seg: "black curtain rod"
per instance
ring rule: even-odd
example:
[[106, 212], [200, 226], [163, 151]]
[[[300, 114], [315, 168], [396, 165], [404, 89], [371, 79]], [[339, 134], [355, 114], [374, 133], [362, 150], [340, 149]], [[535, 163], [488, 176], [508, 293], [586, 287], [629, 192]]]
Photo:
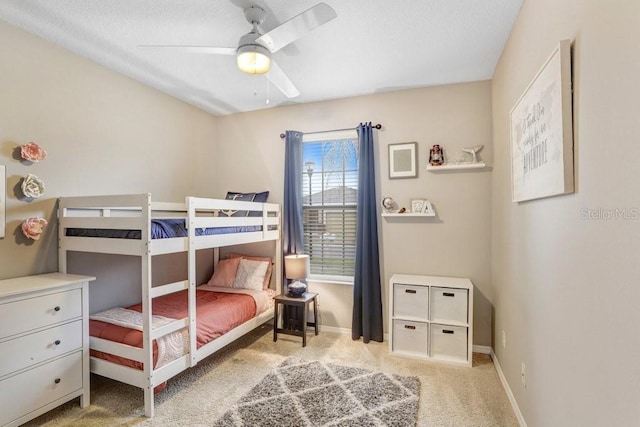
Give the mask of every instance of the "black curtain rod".
[[[318, 133], [324, 133], [342, 131], [350, 130], [354, 130], [357, 128], [346, 128], [342, 129], [328, 130], [312, 132], [306, 132], [309, 133], [315, 134]], [[382, 126], [381, 124], [377, 124], [372, 126], [374, 128], [379, 130], [383, 127]], [[285, 134], [281, 133], [279, 138], [284, 139], [285, 138]]]

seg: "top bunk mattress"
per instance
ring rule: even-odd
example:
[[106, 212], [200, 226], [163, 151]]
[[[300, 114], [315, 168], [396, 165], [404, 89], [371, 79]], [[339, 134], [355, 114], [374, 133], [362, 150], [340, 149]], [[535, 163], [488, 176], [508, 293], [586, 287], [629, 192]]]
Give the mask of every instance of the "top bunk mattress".
[[[159, 239], [181, 237], [187, 237], [188, 233], [185, 219], [179, 218], [174, 218], [170, 219], [155, 219], [151, 220], [151, 239]], [[121, 238], [122, 239], [136, 239], [141, 240], [142, 230], [99, 229], [91, 228], [66, 228], [66, 236], [75, 237]], [[227, 234], [262, 231], [262, 226], [231, 226], [229, 227], [197, 228], [195, 232], [196, 236]]]

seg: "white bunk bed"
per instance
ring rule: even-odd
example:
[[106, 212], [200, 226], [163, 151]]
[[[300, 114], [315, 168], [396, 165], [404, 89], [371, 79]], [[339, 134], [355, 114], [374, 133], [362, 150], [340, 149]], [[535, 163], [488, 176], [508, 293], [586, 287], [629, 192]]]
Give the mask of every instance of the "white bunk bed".
[[[143, 344], [140, 348], [94, 337], [90, 338], [90, 349], [129, 359], [143, 364], [142, 371], [91, 356], [90, 365], [91, 372], [142, 388], [144, 392], [145, 416], [154, 416], [154, 388], [274, 317], [272, 308], [259, 314], [221, 336], [198, 348], [196, 342], [196, 269], [196, 250], [214, 248], [214, 266], [219, 260], [219, 247], [275, 240], [274, 271], [271, 287], [279, 294], [282, 288], [282, 266], [280, 206], [276, 204], [186, 197], [185, 203], [166, 203], [152, 202], [150, 194], [103, 196], [69, 197], [59, 198], [59, 271], [68, 273], [67, 253], [70, 251], [138, 256], [141, 260], [142, 328]], [[188, 252], [188, 280], [152, 286], [152, 257], [169, 253]], [[152, 299], [184, 290], [188, 290], [188, 317], [176, 320], [162, 327], [152, 328]], [[188, 327], [189, 352], [158, 368], [153, 367], [153, 340]], [[187, 237], [152, 239], [151, 220], [165, 218], [184, 218], [187, 225]], [[114, 238], [75, 236], [68, 236], [70, 230], [139, 230], [139, 238]], [[229, 228], [230, 227], [248, 227], [250, 231], [232, 232], [226, 234], [196, 235], [199, 229]], [[251, 216], [227, 216], [218, 212], [229, 211], [251, 211]]]

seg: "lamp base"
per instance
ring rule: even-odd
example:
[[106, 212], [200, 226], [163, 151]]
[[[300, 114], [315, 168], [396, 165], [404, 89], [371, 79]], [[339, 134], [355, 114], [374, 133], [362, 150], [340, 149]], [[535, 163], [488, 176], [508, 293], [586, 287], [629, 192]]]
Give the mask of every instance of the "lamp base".
[[287, 288], [288, 292], [287, 296], [294, 297], [300, 297], [305, 293], [307, 289], [307, 285], [303, 282], [299, 281], [295, 281], [287, 285]]

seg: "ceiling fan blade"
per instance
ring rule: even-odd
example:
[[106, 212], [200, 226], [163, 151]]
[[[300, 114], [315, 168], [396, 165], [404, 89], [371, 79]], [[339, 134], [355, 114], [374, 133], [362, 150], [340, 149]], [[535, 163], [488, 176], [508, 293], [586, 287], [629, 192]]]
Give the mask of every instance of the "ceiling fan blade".
[[236, 55], [236, 48], [221, 47], [201, 46], [192, 46], [170, 45], [138, 45], [138, 47], [143, 48], [155, 48], [168, 49], [179, 50], [184, 52], [197, 53], [209, 54], [230, 55]]
[[324, 3], [320, 3], [294, 17], [259, 37], [257, 41], [263, 44], [272, 52], [276, 52], [285, 46], [302, 37], [309, 32], [337, 17], [336, 11]]
[[277, 64], [272, 58], [270, 65], [269, 71], [266, 76], [287, 98], [292, 98], [296, 97], [301, 94], [288, 77]]

